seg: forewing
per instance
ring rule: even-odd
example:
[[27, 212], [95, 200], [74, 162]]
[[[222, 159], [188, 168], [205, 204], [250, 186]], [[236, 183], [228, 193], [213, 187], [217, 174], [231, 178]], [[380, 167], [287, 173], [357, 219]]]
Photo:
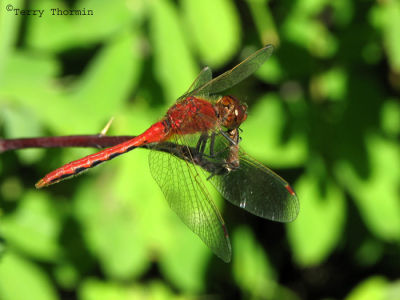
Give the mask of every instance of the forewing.
[[230, 70], [222, 74], [214, 79], [207, 82], [198, 88], [193, 90], [190, 94], [195, 95], [205, 95], [219, 93], [225, 90], [230, 88], [245, 79], [253, 73], [269, 58], [273, 51], [273, 45], [268, 45], [263, 48], [255, 52], [242, 62]]
[[[181, 99], [191, 96], [193, 93], [193, 91], [195, 91], [208, 82], [212, 80], [212, 70], [207, 66], [201, 70], [201, 71], [189, 88], [186, 92], [186, 93], [181, 96], [178, 100]], [[202, 95], [206, 96], [209, 94], [203, 94]]]
[[239, 168], [231, 171], [223, 175], [214, 176], [210, 179], [216, 188], [227, 200], [253, 214], [270, 220], [282, 222], [289, 222], [295, 220], [299, 212], [299, 202], [297, 197], [287, 182], [271, 170], [265, 166], [243, 153], [241, 153], [240, 163]]
[[[151, 151], [149, 157], [149, 162], [151, 174], [162, 190], [169, 205], [172, 209], [189, 228], [200, 237], [207, 246], [219, 257], [225, 262], [229, 262], [231, 258], [231, 248], [228, 236], [224, 222], [217, 208], [211, 199], [204, 185], [204, 181], [201, 175], [196, 171], [196, 166], [182, 159], [178, 158], [173, 155], [159, 151]], [[181, 157], [187, 157], [186, 154]], [[172, 152], [178, 151], [176, 149]]]

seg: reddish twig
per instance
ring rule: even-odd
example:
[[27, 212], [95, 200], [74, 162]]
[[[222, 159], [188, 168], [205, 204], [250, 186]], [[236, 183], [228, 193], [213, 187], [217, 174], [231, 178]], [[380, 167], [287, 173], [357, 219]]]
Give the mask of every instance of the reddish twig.
[[[113, 146], [133, 138], [136, 136], [115, 136], [93, 135], [78, 135], [76, 136], [42, 137], [36, 138], [3, 139], [0, 138], [0, 153], [11, 150], [18, 150], [32, 148], [52, 148], [75, 147], [85, 147], [104, 148]], [[206, 158], [202, 156], [196, 148], [186, 146], [169, 142], [161, 142], [163, 143], [148, 144], [139, 147], [168, 153], [188, 162], [199, 166], [208, 172], [214, 174], [223, 174], [220, 172], [226, 172], [225, 164], [218, 164], [209, 162]]]
[[32, 138], [6, 139], [0, 139], [0, 153], [11, 150], [17, 150], [31, 148], [51, 148], [74, 147], [85, 147], [104, 148], [113, 146], [133, 138], [136, 136], [115, 136], [93, 135], [77, 135], [75, 136], [44, 137]]

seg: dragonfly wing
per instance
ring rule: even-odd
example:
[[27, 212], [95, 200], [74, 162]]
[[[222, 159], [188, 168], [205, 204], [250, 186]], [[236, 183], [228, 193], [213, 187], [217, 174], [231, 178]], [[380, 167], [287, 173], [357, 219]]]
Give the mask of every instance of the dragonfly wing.
[[[186, 93], [182, 95], [179, 99], [182, 99], [190, 96], [194, 93], [192, 92], [195, 91], [200, 87], [204, 85], [208, 82], [212, 80], [212, 69], [207, 66], [201, 70], [201, 71], [189, 88], [186, 92]], [[207, 96], [207, 94], [203, 94], [201, 95]]]
[[242, 62], [230, 70], [211, 80], [196, 89], [191, 93], [194, 95], [204, 95], [219, 93], [225, 90], [230, 88], [245, 79], [253, 73], [269, 58], [273, 51], [273, 45], [268, 45], [263, 48], [255, 52]]
[[241, 153], [239, 169], [235, 169], [223, 175], [219, 175], [213, 176], [210, 180], [216, 188], [227, 200], [236, 205], [257, 216], [275, 221], [284, 222], [289, 222], [295, 220], [299, 212], [299, 202], [297, 197], [287, 182], [278, 175], [268, 168], [250, 157], [247, 154]]
[[[189, 228], [200, 237], [207, 246], [219, 257], [226, 262], [229, 262], [231, 258], [231, 246], [224, 222], [217, 208], [211, 199], [204, 184], [204, 181], [194, 165], [189, 163], [170, 154], [157, 151], [151, 151], [149, 157], [149, 162], [151, 174], [162, 190], [169, 205], [172, 209]], [[176, 149], [170, 152], [177, 151]]]

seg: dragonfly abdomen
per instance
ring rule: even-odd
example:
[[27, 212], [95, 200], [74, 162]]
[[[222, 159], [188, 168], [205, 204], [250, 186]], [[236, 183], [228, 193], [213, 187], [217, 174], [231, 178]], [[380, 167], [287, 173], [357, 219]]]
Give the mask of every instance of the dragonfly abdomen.
[[41, 188], [56, 183], [60, 181], [74, 176], [86, 170], [134, 149], [137, 147], [150, 143], [164, 141], [169, 135], [169, 128], [164, 120], [154, 124], [142, 134], [132, 139], [120, 144], [103, 150], [99, 152], [69, 163], [60, 168], [59, 168], [48, 174], [36, 184], [36, 188]]

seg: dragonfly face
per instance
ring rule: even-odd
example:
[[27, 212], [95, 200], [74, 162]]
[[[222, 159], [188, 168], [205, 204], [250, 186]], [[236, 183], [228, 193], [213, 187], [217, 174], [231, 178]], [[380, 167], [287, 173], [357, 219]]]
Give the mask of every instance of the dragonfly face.
[[219, 120], [220, 124], [228, 129], [233, 129], [237, 128], [246, 120], [247, 116], [247, 105], [241, 104], [238, 100], [231, 96], [224, 96], [218, 100], [215, 105]]

